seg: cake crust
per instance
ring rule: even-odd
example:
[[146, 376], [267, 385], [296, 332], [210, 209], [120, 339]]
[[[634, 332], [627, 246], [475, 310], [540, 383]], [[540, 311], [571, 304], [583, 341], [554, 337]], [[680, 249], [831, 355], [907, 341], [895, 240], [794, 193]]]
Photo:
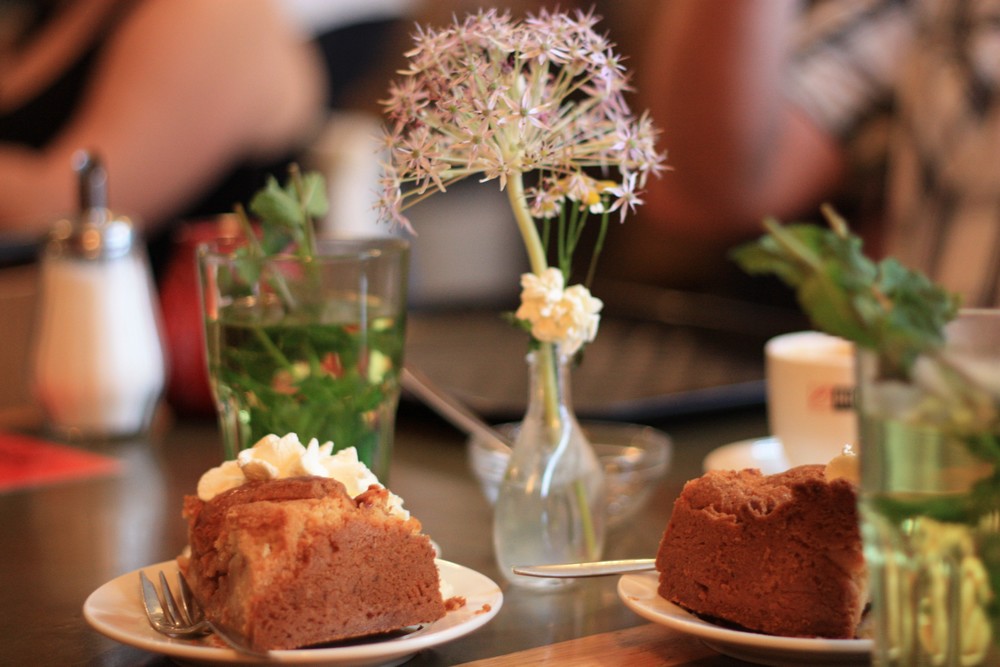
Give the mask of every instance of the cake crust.
[[658, 550], [659, 595], [694, 612], [769, 634], [800, 637], [854, 638], [867, 600], [867, 580], [858, 525], [855, 487], [845, 479], [826, 481], [823, 465], [801, 466], [776, 475], [764, 476], [759, 470], [713, 471], [687, 483], [677, 500]]
[[192, 496], [185, 499], [184, 514], [189, 523], [190, 556], [179, 563], [184, 576], [210, 619], [246, 637], [253, 647], [260, 650], [296, 648], [392, 631], [441, 618], [445, 613], [433, 548], [428, 538], [420, 532], [419, 522], [390, 514], [386, 506], [387, 490], [377, 486], [352, 499], [340, 482], [329, 478], [304, 477], [245, 483], [206, 502]]

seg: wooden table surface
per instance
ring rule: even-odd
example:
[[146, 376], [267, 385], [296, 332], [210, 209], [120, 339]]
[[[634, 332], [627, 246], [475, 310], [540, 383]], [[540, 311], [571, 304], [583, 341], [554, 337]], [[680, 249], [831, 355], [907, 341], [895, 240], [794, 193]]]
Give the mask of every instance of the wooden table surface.
[[[0, 493], [0, 665], [168, 665], [170, 660], [117, 643], [92, 630], [82, 616], [82, 603], [91, 592], [118, 575], [176, 556], [187, 542], [180, 512], [182, 495], [192, 492], [200, 474], [220, 460], [217, 426], [212, 419], [173, 419], [167, 416], [149, 439], [90, 448], [122, 461], [120, 473]], [[599, 656], [610, 649], [632, 664], [727, 665], [742, 663], [713, 653], [696, 640], [648, 623], [626, 608], [616, 596], [616, 577], [585, 580], [557, 592], [540, 593], [503, 585], [505, 598], [501, 611], [488, 625], [468, 636], [417, 655], [408, 665], [503, 664], [584, 664], [584, 656]], [[421, 406], [405, 403], [399, 415], [391, 485], [442, 549], [443, 557], [502, 582], [491, 549], [491, 511], [468, 467], [464, 436]], [[609, 534], [606, 558], [646, 557], [654, 553], [674, 499], [685, 480], [698, 475], [703, 457], [717, 445], [761, 435], [766, 424], [762, 411], [751, 410], [657, 424], [674, 438], [673, 464], [641, 514]], [[18, 413], [17, 419], [6, 414], [7, 430], [31, 430], [31, 421]]]

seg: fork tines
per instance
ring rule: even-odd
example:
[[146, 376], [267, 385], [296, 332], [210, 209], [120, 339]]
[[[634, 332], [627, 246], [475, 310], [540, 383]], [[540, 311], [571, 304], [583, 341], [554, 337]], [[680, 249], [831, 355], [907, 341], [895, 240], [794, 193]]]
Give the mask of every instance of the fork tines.
[[[187, 595], [182, 594], [180, 605], [176, 600], [163, 572], [159, 573], [160, 589], [157, 588], [144, 572], [140, 572], [140, 579], [143, 603], [150, 624], [159, 632], [168, 636], [182, 638], [203, 636], [211, 632], [211, 628], [203, 619], [200, 610]], [[183, 578], [178, 574], [179, 579], [183, 583]], [[194, 613], [191, 609], [198, 609]]]
[[144, 572], [140, 571], [141, 593], [146, 614], [151, 626], [160, 633], [175, 638], [194, 638], [214, 634], [231, 648], [245, 655], [265, 658], [269, 656], [268, 651], [257, 651], [251, 648], [245, 638], [212, 623], [205, 617], [202, 609], [195, 598], [182, 575], [178, 572], [179, 597], [175, 596], [162, 569], [159, 573], [159, 590]]

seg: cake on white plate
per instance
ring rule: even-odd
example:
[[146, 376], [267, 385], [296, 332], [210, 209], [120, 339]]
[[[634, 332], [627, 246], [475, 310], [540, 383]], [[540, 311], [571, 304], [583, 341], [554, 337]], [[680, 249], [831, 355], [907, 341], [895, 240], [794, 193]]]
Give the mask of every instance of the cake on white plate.
[[447, 608], [462, 605], [443, 591], [431, 540], [421, 532], [421, 524], [404, 509], [402, 500], [379, 483], [351, 447], [332, 454], [332, 443], [321, 446], [314, 440], [304, 447], [294, 433], [283, 437], [267, 436], [232, 460], [203, 474], [195, 495], [185, 497], [183, 512], [189, 527], [189, 547], [178, 559], [179, 568], [210, 620], [242, 636], [257, 650], [290, 649], [379, 634], [434, 621], [444, 616]]
[[656, 564], [659, 575], [658, 595], [699, 615], [763, 633], [793, 637], [856, 638], [868, 600], [868, 582], [858, 522], [855, 456], [846, 454], [826, 465], [804, 465], [766, 476], [757, 469], [713, 471], [687, 483], [675, 504], [658, 550]]

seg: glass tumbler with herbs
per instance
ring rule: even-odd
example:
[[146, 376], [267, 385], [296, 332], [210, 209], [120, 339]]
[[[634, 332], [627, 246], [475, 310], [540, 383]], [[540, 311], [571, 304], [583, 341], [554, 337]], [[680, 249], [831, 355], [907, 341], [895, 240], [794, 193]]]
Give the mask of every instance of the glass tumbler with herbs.
[[890, 258], [875, 263], [863, 255], [861, 242], [833, 212], [827, 209], [831, 229], [805, 224], [782, 226], [771, 220], [763, 238], [736, 251], [735, 257], [749, 272], [775, 274], [797, 290], [799, 301], [818, 329], [855, 341], [858, 351], [858, 407], [861, 475], [859, 497], [862, 536], [871, 585], [870, 627], [875, 641], [873, 664], [880, 666], [983, 666], [1000, 664], [1000, 352], [1000, 310], [959, 309], [960, 298]]
[[409, 248], [406, 240], [390, 237], [366, 239], [316, 239], [314, 221], [326, 211], [325, 184], [317, 173], [302, 174], [293, 168], [285, 185], [272, 178], [250, 203], [255, 225], [240, 205], [235, 212], [244, 230], [243, 237], [199, 246], [198, 261], [210, 383], [219, 415], [225, 458], [231, 458], [267, 434], [297, 433], [302, 440], [333, 441], [335, 450], [351, 446], [380, 479], [387, 480], [403, 359]]

